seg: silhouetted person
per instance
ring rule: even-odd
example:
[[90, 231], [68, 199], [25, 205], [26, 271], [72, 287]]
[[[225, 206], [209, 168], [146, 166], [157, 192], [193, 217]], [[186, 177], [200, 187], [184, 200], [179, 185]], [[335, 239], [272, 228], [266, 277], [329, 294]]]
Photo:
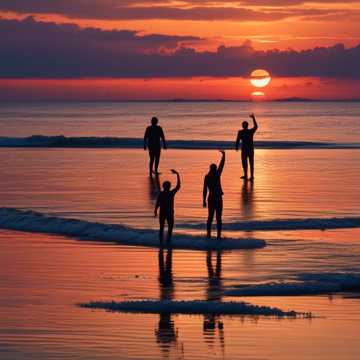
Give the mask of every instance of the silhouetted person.
[[[164, 257], [164, 251], [161, 247], [159, 250], [159, 274], [160, 296], [160, 300], [172, 300], [174, 296], [174, 287], [172, 271], [172, 249], [168, 248], [165, 260]], [[159, 314], [160, 318], [159, 317], [158, 330], [155, 332], [157, 337], [157, 341], [162, 344], [168, 344], [176, 341], [177, 335], [172, 319], [170, 313], [163, 312]]]
[[[221, 260], [222, 254], [221, 250], [217, 250], [216, 255], [216, 261], [215, 270], [212, 261], [212, 250], [208, 250], [207, 254], [206, 261], [208, 276], [208, 285], [206, 293], [206, 301], [221, 301], [223, 293], [223, 289], [221, 273], [222, 269]], [[224, 346], [224, 341], [223, 324], [217, 315], [212, 314], [208, 314], [204, 316], [204, 320], [203, 327], [204, 333], [207, 337], [211, 336], [210, 340], [213, 342], [213, 338], [215, 334], [216, 326], [219, 331], [219, 336], [221, 344], [222, 350]]]
[[241, 178], [246, 180], [248, 177], [248, 163], [249, 161], [251, 175], [250, 180], [253, 181], [254, 179], [254, 144], [253, 139], [254, 135], [258, 128], [258, 126], [254, 114], [250, 114], [250, 118], [252, 118], [254, 124], [253, 128], [249, 129], [249, 124], [246, 120], [242, 124], [243, 129], [238, 132], [236, 143], [236, 152], [239, 148], [240, 139], [241, 141], [241, 153], [242, 165], [244, 174]]
[[171, 184], [168, 180], [163, 183], [163, 191], [160, 192], [157, 199], [154, 212], [156, 217], [159, 208], [160, 208], [159, 221], [160, 227], [159, 231], [159, 235], [160, 245], [163, 241], [165, 222], [167, 222], [168, 227], [168, 231], [167, 242], [170, 243], [174, 224], [174, 197], [181, 187], [181, 183], [179, 174], [176, 170], [172, 169], [171, 172], [177, 175], [177, 184], [175, 188], [171, 190]]
[[[161, 148], [161, 139], [163, 143], [163, 148], [165, 149], [167, 148], [164, 134], [163, 129], [158, 125], [158, 120], [155, 116], [151, 120], [151, 126], [148, 126], [145, 132], [144, 139], [144, 151], [148, 148], [150, 161], [149, 164], [149, 171], [150, 177], [152, 173], [159, 174], [158, 169], [159, 164], [160, 160]], [[155, 170], [153, 170], [154, 163], [155, 161]]]
[[[209, 173], [205, 176], [204, 180], [203, 195], [203, 207], [208, 207], [207, 232], [207, 237], [211, 239], [211, 228], [215, 212], [216, 213], [217, 229], [217, 238], [221, 239], [222, 224], [222, 220], [223, 198], [222, 200], [223, 193], [221, 185], [221, 175], [224, 167], [225, 161], [225, 152], [221, 150], [222, 158], [218, 167], [215, 163], [210, 165]], [[208, 193], [207, 203], [206, 201], [207, 193]]]

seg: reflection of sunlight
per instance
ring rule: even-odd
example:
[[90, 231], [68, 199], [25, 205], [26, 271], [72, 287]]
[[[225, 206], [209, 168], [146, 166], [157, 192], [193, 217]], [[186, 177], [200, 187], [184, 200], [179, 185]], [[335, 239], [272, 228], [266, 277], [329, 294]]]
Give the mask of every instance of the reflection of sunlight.
[[260, 91], [255, 91], [250, 94], [254, 97], [264, 97], [265, 95], [265, 93]]

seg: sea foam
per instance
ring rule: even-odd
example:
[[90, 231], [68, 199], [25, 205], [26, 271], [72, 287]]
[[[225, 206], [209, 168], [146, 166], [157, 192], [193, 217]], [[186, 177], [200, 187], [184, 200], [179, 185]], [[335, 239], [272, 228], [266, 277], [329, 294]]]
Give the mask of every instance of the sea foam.
[[[33, 211], [27, 211], [10, 208], [0, 208], [0, 228], [23, 231], [56, 234], [76, 237], [81, 239], [111, 242], [127, 245], [148, 246], [155, 247], [159, 247], [158, 232], [154, 230], [147, 230], [137, 229], [122, 225], [110, 224], [74, 219], [58, 217], [48, 215]], [[250, 249], [261, 248], [266, 245], [265, 241], [260, 239], [246, 239], [224, 238], [220, 241], [210, 240], [205, 237], [191, 235], [175, 234], [170, 245], [174, 248], [193, 249], [197, 250], [212, 249]]]
[[[360, 217], [333, 217], [331, 218], [318, 218], [286, 219], [255, 220], [247, 221], [248, 220], [240, 221], [236, 221], [229, 223], [223, 223], [223, 228], [226, 230], [241, 231], [258, 231], [291, 230], [323, 230], [330, 229], [353, 228], [360, 228]], [[179, 223], [178, 228], [199, 229], [203, 229], [205, 228], [204, 224], [198, 223]]]
[[[67, 148], [143, 148], [143, 139], [137, 138], [100, 137], [68, 137], [61, 135], [54, 136], [36, 135], [28, 137], [0, 137], [0, 147], [42, 147], [46, 148], [50, 147]], [[360, 143], [340, 143], [318, 142], [296, 141], [262, 141], [256, 141], [256, 148], [273, 149], [356, 149], [360, 148]], [[169, 148], [178, 149], [234, 149], [235, 145], [233, 141], [197, 140], [168, 140], [167, 144]]]
[[339, 292], [360, 291], [360, 273], [339, 272], [335, 273], [308, 273], [298, 274], [292, 282], [274, 282], [261, 284], [249, 285], [244, 284], [238, 286], [234, 286], [229, 290], [225, 291], [225, 295], [230, 296], [290, 296], [331, 294]]
[[140, 313], [163, 313], [186, 314], [204, 314], [227, 315], [253, 315], [284, 317], [311, 316], [311, 314], [298, 313], [294, 311], [284, 311], [280, 309], [272, 307], [254, 305], [243, 302], [225, 302], [198, 300], [184, 301], [160, 300], [142, 300], [140, 301], [122, 301], [118, 302], [112, 301], [97, 301], [81, 304], [79, 306], [92, 309], [103, 309], [109, 311], [123, 312]]

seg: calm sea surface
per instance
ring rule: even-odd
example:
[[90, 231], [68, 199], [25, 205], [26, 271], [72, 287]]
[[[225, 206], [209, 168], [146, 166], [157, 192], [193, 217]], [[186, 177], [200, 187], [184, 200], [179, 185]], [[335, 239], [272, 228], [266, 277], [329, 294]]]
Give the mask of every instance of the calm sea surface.
[[[235, 230], [231, 227], [244, 221], [274, 221], [283, 218], [288, 225], [294, 220], [344, 219], [360, 217], [360, 149], [322, 149], [256, 149], [255, 181], [253, 185], [241, 182], [241, 165], [238, 152], [228, 151], [223, 177], [225, 234], [240, 238], [252, 237], [266, 240], [268, 246], [262, 249], [215, 252], [183, 250], [162, 253], [156, 249], [81, 241], [56, 235], [0, 230], [0, 359], [160, 359], [351, 359], [359, 359], [360, 301], [358, 292], [293, 297], [280, 296], [230, 297], [224, 292], [238, 285], [293, 281], [303, 274], [313, 274], [319, 286], [326, 286], [321, 277], [324, 273], [341, 274], [345, 278], [360, 275], [360, 228], [326, 230], [290, 228], [271, 231]], [[252, 111], [257, 115], [259, 126], [256, 140], [303, 141], [360, 144], [360, 103], [296, 103], [38, 103], [0, 104], [0, 136], [23, 137], [34, 135], [141, 137], [152, 115], [158, 116], [168, 138], [175, 140], [234, 140], [241, 123]], [[147, 153], [140, 149], [0, 148], [0, 207], [27, 209], [62, 217], [126, 225], [137, 228], [157, 228], [157, 220], [152, 216], [158, 183], [147, 176]], [[210, 318], [198, 315], [125, 314], [79, 308], [76, 304], [98, 300], [136, 300], [140, 299], [202, 300], [245, 301], [260, 305], [275, 306], [284, 310], [311, 311], [315, 318], [294, 320], [259, 317], [220, 316], [212, 319], [214, 328], [205, 327]], [[202, 184], [210, 163], [220, 161], [219, 152], [212, 150], [182, 150], [170, 148], [162, 153], [160, 184], [167, 179], [176, 181], [169, 169], [176, 168], [181, 174], [183, 186], [176, 198], [176, 231], [202, 233], [207, 210], [202, 208]], [[165, 285], [160, 281], [161, 257], [171, 256], [171, 281]], [[213, 281], [214, 268], [218, 278]]]

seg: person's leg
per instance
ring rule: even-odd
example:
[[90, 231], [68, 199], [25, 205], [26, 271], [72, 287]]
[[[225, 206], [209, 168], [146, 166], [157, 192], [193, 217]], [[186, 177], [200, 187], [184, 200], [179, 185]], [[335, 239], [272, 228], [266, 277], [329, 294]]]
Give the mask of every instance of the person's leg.
[[155, 173], [158, 174], [159, 174], [158, 169], [160, 161], [161, 149], [159, 148], [160, 149], [156, 149], [155, 154]]
[[154, 150], [149, 148], [149, 173], [151, 177], [152, 174], [154, 161], [155, 159]]
[[254, 152], [253, 148], [250, 152], [249, 150], [249, 157], [250, 171], [251, 175], [250, 180], [253, 180], [254, 178]]
[[214, 211], [215, 211], [213, 202], [209, 201], [208, 202], [208, 211], [207, 228], [207, 237], [210, 238], [211, 238], [211, 228], [213, 220], [214, 215]]
[[171, 241], [172, 234], [173, 230], [174, 222], [174, 214], [169, 214], [167, 215], [168, 231], [167, 242], [170, 243]]
[[247, 179], [248, 169], [247, 159], [247, 155], [246, 151], [242, 150], [241, 153], [242, 164], [244, 175], [240, 178]]
[[217, 237], [220, 241], [221, 237], [222, 229], [222, 212], [223, 204], [222, 200], [223, 199], [219, 200], [216, 206], [216, 211], [217, 229]]
[[159, 221], [159, 226], [160, 224], [159, 233], [159, 237], [160, 245], [164, 244], [163, 243], [164, 229], [165, 225], [165, 221], [166, 217], [162, 214], [160, 212]]

